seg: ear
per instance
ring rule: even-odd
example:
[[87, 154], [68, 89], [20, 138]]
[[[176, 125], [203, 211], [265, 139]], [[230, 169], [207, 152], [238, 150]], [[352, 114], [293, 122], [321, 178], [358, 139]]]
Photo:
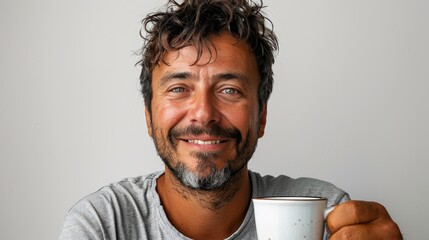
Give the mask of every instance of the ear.
[[264, 104], [263, 108], [260, 114], [260, 121], [259, 125], [258, 138], [259, 138], [263, 137], [265, 130], [266, 123], [267, 111], [267, 106], [268, 105]]
[[151, 117], [151, 113], [149, 111], [147, 107], [145, 107], [145, 115], [147, 127], [149, 136], [153, 137], [152, 136], [153, 132], [152, 128]]

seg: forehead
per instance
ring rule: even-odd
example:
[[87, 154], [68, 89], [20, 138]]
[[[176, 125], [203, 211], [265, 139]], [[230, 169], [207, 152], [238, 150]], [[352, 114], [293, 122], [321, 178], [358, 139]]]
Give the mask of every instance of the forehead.
[[254, 79], [259, 82], [259, 74], [255, 56], [246, 42], [240, 41], [230, 35], [231, 34], [224, 33], [223, 34], [212, 36], [209, 44], [203, 44], [201, 55], [199, 55], [196, 47], [191, 45], [176, 51], [167, 51], [163, 59], [154, 69], [152, 73], [153, 80], [159, 79], [163, 75], [171, 72], [182, 71], [203, 72], [207, 74], [217, 74], [223, 72], [235, 72], [244, 75], [250, 79]]

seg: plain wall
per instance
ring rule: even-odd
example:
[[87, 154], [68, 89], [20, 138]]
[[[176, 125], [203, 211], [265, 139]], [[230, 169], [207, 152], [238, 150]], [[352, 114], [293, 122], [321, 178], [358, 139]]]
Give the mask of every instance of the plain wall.
[[[353, 198], [378, 201], [385, 205], [402, 230], [406, 239], [427, 239], [429, 188], [428, 164], [429, 156], [429, 69], [429, 1], [420, 0], [340, 0], [282, 1], [266, 0], [266, 12], [273, 22], [280, 41], [280, 49], [275, 66], [275, 87], [269, 103], [267, 129], [250, 164], [251, 169], [266, 174], [285, 174], [293, 177], [308, 176], [327, 180], [348, 191]], [[139, 36], [140, 20], [149, 12], [158, 8], [163, 1], [65, 0], [0, 0], [0, 7], [0, 203], [0, 239], [57, 239], [66, 211], [79, 199], [107, 184], [129, 176], [135, 176], [163, 169], [145, 126], [143, 101], [139, 91], [139, 68], [133, 65], [140, 59], [135, 54], [143, 43]]]

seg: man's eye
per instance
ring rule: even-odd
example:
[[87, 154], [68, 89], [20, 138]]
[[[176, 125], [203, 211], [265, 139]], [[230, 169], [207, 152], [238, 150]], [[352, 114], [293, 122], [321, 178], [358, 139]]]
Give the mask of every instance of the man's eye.
[[231, 88], [226, 88], [222, 90], [223, 93], [228, 94], [235, 94], [239, 93], [239, 91], [235, 89]]
[[176, 87], [171, 89], [168, 91], [175, 93], [180, 93], [185, 92], [185, 89], [182, 87]]

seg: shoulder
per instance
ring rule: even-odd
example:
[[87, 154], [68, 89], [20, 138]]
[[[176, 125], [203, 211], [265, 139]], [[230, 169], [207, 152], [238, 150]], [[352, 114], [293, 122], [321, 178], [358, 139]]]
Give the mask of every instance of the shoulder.
[[144, 225], [143, 221], [148, 220], [148, 216], [157, 203], [156, 199], [156, 179], [161, 174], [160, 172], [138, 177], [124, 179], [118, 182], [107, 185], [85, 197], [76, 203], [68, 212], [64, 222], [61, 236], [73, 235], [80, 238], [59, 238], [62, 239], [98, 239], [99, 235], [106, 236], [114, 236], [119, 231], [123, 231], [117, 226], [126, 226], [132, 224], [137, 224]]
[[156, 184], [156, 179], [159, 174], [157, 173], [153, 173], [151, 174], [145, 175], [137, 177], [126, 178], [122, 180], [105, 186], [101, 188], [97, 191], [85, 197], [76, 204], [71, 210], [78, 208], [89, 203], [93, 206], [103, 207], [105, 205], [113, 206], [117, 204], [122, 204], [126, 203], [130, 201], [136, 201], [143, 200], [143, 198], [151, 198], [152, 190], [155, 190]]
[[314, 196], [323, 197], [328, 199], [328, 205], [331, 205], [346, 201], [350, 199], [347, 193], [333, 184], [319, 179], [304, 177], [295, 179], [284, 175], [275, 176], [267, 175], [263, 176], [258, 173], [250, 172], [251, 175], [254, 193], [254, 197], [271, 196]]

